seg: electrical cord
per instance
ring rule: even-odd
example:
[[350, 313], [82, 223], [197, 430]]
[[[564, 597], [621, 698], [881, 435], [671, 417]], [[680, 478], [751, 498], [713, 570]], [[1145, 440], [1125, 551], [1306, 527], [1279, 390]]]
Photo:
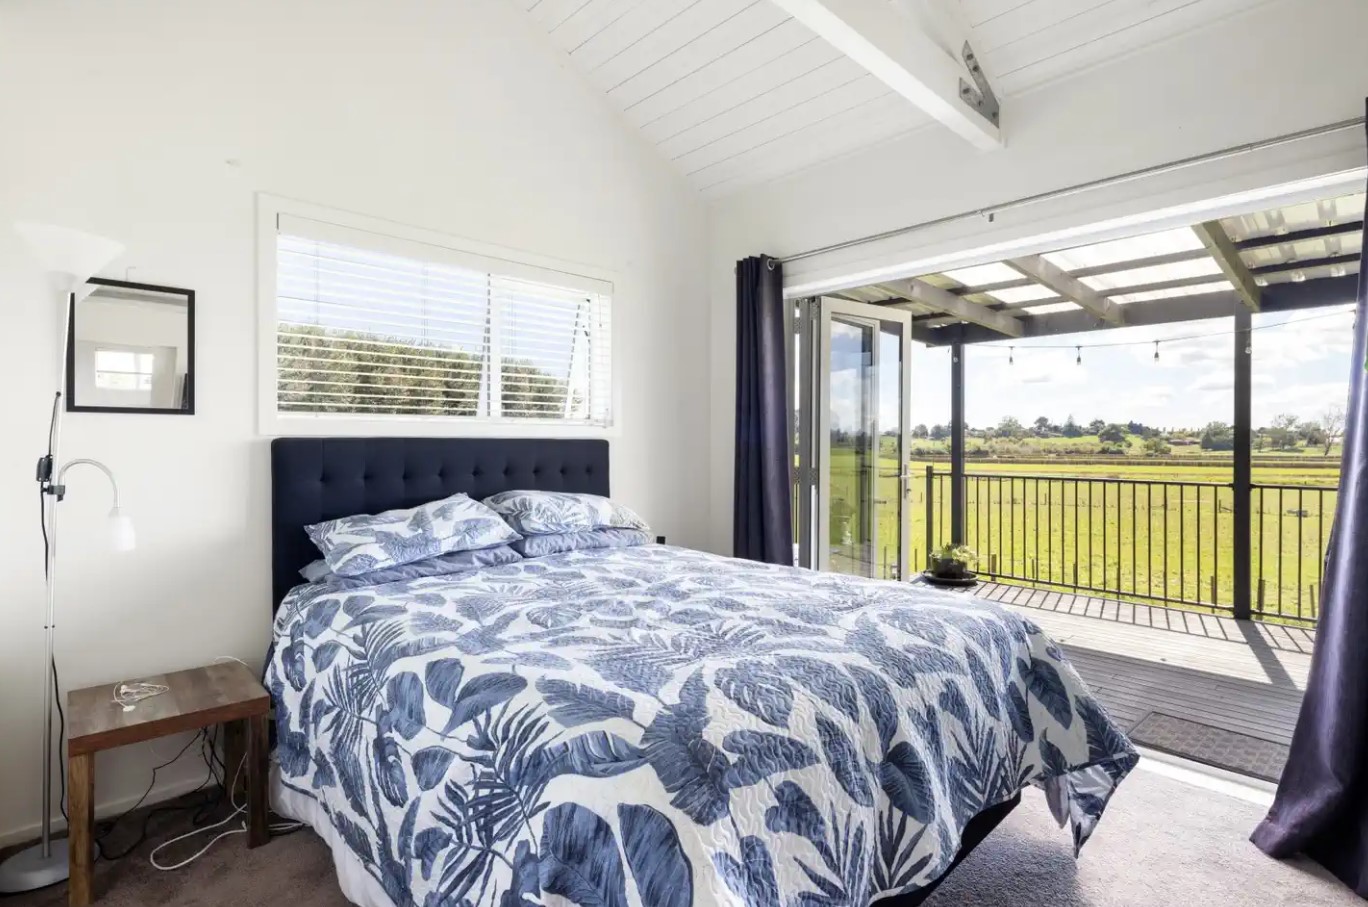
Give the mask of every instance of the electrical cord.
[[[59, 734], [58, 747], [60, 753], [64, 748], [66, 731], [64, 710], [61, 700], [59, 675], [54, 655], [51, 660], [52, 676], [52, 693], [59, 721]], [[50, 538], [47, 525], [46, 494], [41, 484], [39, 488], [40, 512], [40, 529], [43, 542], [43, 561], [45, 582], [49, 579]], [[60, 786], [59, 809], [64, 820], [69, 823], [65, 768], [61, 767], [57, 772]], [[49, 457], [51, 454], [52, 439], [50, 430], [49, 443]]]
[[[204, 804], [197, 804], [174, 806], [157, 806], [150, 809], [143, 817], [141, 828], [136, 840], [121, 851], [116, 853], [106, 852], [103, 843], [120, 823], [140, 807], [151, 793], [155, 785], [158, 772], [177, 761], [197, 742], [208, 734], [202, 730], [189, 740], [176, 755], [153, 768], [151, 780], [143, 793], [133, 805], [107, 824], [104, 830], [95, 836], [96, 844], [100, 851], [101, 858], [108, 860], [116, 860], [124, 858], [140, 846], [147, 838], [148, 825], [152, 816], [160, 812], [181, 811], [192, 808], [201, 809]], [[208, 782], [207, 779], [193, 793], [203, 789]]]
[[[177, 870], [189, 865], [209, 851], [219, 841], [230, 836], [247, 833], [247, 822], [244, 817], [239, 827], [220, 832], [194, 853], [178, 862], [167, 865], [158, 862], [158, 854], [167, 847], [222, 827], [246, 812], [246, 804], [239, 805], [236, 801], [237, 786], [248, 757], [244, 754], [232, 776], [232, 784], [226, 787], [231, 812], [219, 821], [173, 837], [155, 847], [149, 855], [149, 862], [155, 869], [166, 872]], [[293, 833], [303, 827], [303, 823], [295, 822], [269, 823], [268, 829], [274, 837]]]
[[[65, 749], [65, 738], [66, 732], [64, 710], [61, 703], [60, 687], [55, 656], [51, 663], [53, 680], [52, 692], [59, 721], [59, 738], [58, 742], [59, 752]], [[60, 780], [59, 809], [65, 821], [70, 822], [67, 806], [67, 794], [66, 775], [64, 767], [57, 771]]]

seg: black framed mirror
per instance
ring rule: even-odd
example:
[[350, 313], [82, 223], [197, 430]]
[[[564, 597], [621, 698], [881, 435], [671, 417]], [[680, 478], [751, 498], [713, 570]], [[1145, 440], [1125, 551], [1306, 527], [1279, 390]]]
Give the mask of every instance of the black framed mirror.
[[94, 290], [71, 303], [66, 361], [66, 411], [189, 415], [194, 413], [195, 355], [195, 293], [191, 290], [93, 277], [87, 282]]

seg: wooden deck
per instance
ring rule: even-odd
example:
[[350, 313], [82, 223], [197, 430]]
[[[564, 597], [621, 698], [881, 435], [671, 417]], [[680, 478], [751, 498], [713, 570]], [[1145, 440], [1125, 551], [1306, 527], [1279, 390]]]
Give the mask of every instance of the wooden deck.
[[1003, 584], [984, 583], [975, 594], [1017, 610], [1043, 628], [1062, 647], [1076, 668], [1117, 722], [1129, 729], [1153, 711], [1288, 745], [1309, 672], [1314, 636], [1313, 630], [1260, 623]]

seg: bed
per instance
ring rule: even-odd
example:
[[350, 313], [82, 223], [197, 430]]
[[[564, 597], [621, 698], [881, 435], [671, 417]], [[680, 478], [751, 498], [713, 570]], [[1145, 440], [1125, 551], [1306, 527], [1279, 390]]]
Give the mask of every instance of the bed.
[[297, 570], [317, 556], [302, 527], [326, 519], [416, 505], [462, 491], [477, 499], [512, 488], [609, 494], [608, 444], [598, 440], [291, 438], [272, 441], [274, 639], [265, 677], [276, 708], [274, 798], [277, 809], [311, 826], [331, 848], [345, 896], [363, 907], [529, 907], [539, 904], [645, 907], [916, 905], [1012, 810], [1027, 785], [1043, 787], [1055, 816], [1081, 849], [1137, 755], [1051, 641], [1035, 625], [992, 604], [919, 587], [759, 564], [664, 545], [572, 552], [454, 574], [376, 585], [301, 585]]

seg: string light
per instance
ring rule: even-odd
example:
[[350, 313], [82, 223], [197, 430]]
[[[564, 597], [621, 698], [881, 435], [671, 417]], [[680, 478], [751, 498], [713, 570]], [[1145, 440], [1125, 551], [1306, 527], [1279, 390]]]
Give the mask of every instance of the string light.
[[1081, 365], [1081, 346], [1076, 346], [1076, 365]]
[[1159, 347], [1160, 341], [1156, 340], [1154, 343], [1154, 352], [1153, 357], [1154, 361], [1158, 362], [1160, 358]]
[[[1162, 342], [1175, 343], [1218, 337], [1230, 337], [1234, 330], [1222, 330], [1198, 334], [1170, 337], [1161, 340], [1149, 339], [1126, 341], [1115, 341], [1084, 344], [1043, 344], [1028, 346], [1028, 350], [1063, 350], [1073, 347], [1076, 352], [1076, 359], [1081, 360], [1081, 348], [1094, 349], [1126, 347], [1154, 344], [1157, 359], [1158, 344]], [[1278, 328], [1324, 318], [1352, 315], [1352, 310], [1325, 313], [1268, 324], [1251, 326], [1249, 332]], [[1002, 348], [991, 343], [975, 344], [975, 350], [985, 353]], [[1008, 347], [1010, 361], [1014, 364], [1015, 345]], [[949, 351], [949, 345], [940, 346], [940, 348]]]

